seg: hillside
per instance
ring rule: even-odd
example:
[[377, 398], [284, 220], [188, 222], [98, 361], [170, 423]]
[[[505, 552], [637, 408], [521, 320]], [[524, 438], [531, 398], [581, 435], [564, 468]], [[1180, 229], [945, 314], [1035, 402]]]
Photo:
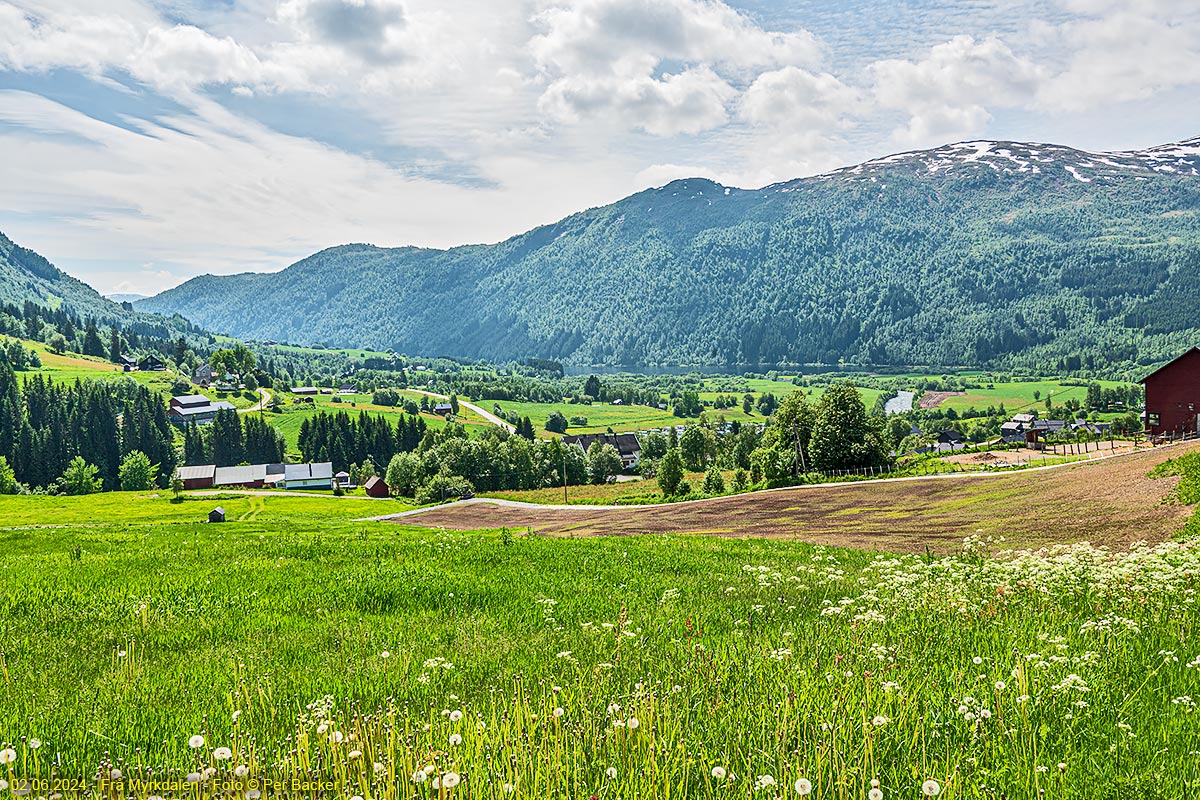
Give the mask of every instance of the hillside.
[[125, 315], [120, 306], [105, 298], [87, 284], [66, 274], [41, 255], [16, 244], [0, 232], [0, 302], [19, 304], [29, 301], [54, 309], [63, 309], [81, 317], [111, 319]]
[[438, 250], [350, 244], [321, 251], [278, 273], [200, 277], [136, 305], [142, 310], [181, 314], [199, 325], [241, 336], [503, 360], [535, 356], [579, 364], [667, 364], [824, 363], [1131, 368], [1164, 359], [1199, 332], [1193, 310], [1200, 299], [1200, 139], [1138, 152], [1094, 154], [1059, 146], [1008, 142], [971, 142], [891, 156], [823, 175], [748, 191], [698, 179], [676, 181], [492, 245]]

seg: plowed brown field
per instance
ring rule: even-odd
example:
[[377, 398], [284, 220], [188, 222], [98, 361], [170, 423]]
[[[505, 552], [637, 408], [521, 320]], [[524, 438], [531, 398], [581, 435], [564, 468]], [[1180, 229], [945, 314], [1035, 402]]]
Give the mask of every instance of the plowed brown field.
[[803, 487], [667, 505], [614, 508], [577, 507], [563, 508], [495, 504], [479, 501], [441, 506], [395, 520], [400, 523], [465, 530], [504, 527], [532, 530], [541, 534], [572, 536], [665, 533], [778, 537], [857, 548], [893, 551], [954, 550], [965, 536], [978, 532], [1005, 537], [1012, 546], [1035, 546], [1081, 541], [1121, 548], [1139, 540], [1158, 541], [1171, 538], [1192, 510], [1164, 502], [1176, 478], [1148, 479], [1146, 472], [1169, 457], [1200, 448], [1198, 442], [1075, 465], [997, 475], [979, 474]]

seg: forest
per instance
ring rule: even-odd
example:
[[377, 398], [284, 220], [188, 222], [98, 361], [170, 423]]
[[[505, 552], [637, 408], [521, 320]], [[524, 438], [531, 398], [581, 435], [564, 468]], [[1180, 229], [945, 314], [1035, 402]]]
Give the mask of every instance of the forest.
[[796, 364], [1016, 368], [1061, 374], [1082, 370], [1125, 376], [1174, 353], [1180, 340], [1199, 331], [1189, 311], [1200, 263], [1200, 190], [1191, 176], [1162, 173], [1078, 181], [1060, 170], [1005, 175], [987, 168], [921, 172], [897, 162], [857, 175], [835, 174], [752, 191], [729, 189], [704, 180], [677, 181], [490, 246], [472, 246], [440, 251], [352, 244], [322, 251], [276, 274], [197, 278], [136, 307], [185, 317], [242, 337], [281, 339], [505, 361], [536, 359], [571, 365], [727, 365]]

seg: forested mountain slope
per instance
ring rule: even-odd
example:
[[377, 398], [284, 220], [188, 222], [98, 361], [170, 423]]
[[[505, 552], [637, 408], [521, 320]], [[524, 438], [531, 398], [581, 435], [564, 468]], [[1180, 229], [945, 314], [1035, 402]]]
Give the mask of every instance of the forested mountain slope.
[[0, 304], [10, 304], [20, 307], [28, 302], [45, 309], [64, 312], [81, 323], [91, 321], [100, 326], [115, 325], [125, 333], [166, 341], [181, 336], [189, 339], [208, 338], [209, 334], [181, 318], [166, 318], [161, 315], [134, 310], [105, 298], [89, 285], [63, 272], [39, 253], [16, 244], [0, 232]]
[[0, 232], [0, 302], [18, 304], [30, 301], [45, 307], [65, 310], [83, 317], [114, 317], [123, 313], [120, 306], [104, 298], [89, 285], [64, 273], [39, 254], [16, 244]]
[[971, 142], [891, 156], [836, 172], [745, 191], [698, 179], [676, 181], [490, 246], [465, 246], [446, 251], [353, 244], [324, 250], [278, 273], [198, 278], [136, 305], [143, 310], [182, 314], [197, 324], [233, 335], [495, 359], [542, 357], [580, 364], [730, 364], [774, 362], [939, 365], [1115, 366], [1154, 362], [1195, 341], [1200, 314], [1200, 139], [1137, 152], [1094, 154], [1059, 146], [1008, 142]]

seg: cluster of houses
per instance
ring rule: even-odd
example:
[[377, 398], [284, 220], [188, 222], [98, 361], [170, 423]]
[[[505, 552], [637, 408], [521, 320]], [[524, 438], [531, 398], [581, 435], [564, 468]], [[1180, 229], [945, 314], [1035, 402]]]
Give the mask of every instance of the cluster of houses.
[[241, 384], [241, 376], [235, 373], [219, 370], [208, 364], [202, 364], [194, 370], [192, 377], [193, 383], [204, 388], [214, 388], [219, 391], [231, 392], [238, 390]]
[[616, 449], [621, 459], [623, 469], [628, 470], [636, 467], [640, 459], [641, 449], [637, 436], [633, 433], [619, 433], [615, 434], [587, 434], [563, 436], [561, 441], [566, 445], [579, 447], [585, 454], [593, 443], [598, 441], [602, 444], [610, 444]]
[[168, 415], [171, 422], [178, 425], [185, 425], [193, 422], [197, 424], [207, 424], [212, 422], [220, 410], [235, 409], [234, 405], [226, 401], [214, 401], [203, 395], [185, 395], [172, 397], [170, 401]]
[[214, 465], [182, 466], [177, 468], [176, 474], [183, 482], [185, 489], [232, 488], [332, 489], [334, 485], [335, 476], [330, 461], [307, 464], [262, 464], [219, 467]]
[[166, 365], [164, 361], [154, 354], [148, 354], [138, 358], [128, 355], [120, 355], [118, 362], [122, 367], [124, 372], [147, 371], [166, 371]]
[[[182, 466], [177, 468], [175, 474], [183, 483], [184, 490], [223, 488], [256, 489], [261, 488], [273, 488], [291, 490], [331, 490], [339, 486], [344, 489], [353, 488], [347, 472], [334, 473], [331, 461], [299, 464], [260, 464], [219, 467], [214, 465]], [[389, 491], [386, 482], [374, 475], [363, 484], [366, 494], [373, 497], [388, 497]]]
[[1001, 426], [1001, 439], [1006, 443], [1024, 442], [1033, 449], [1040, 449], [1047, 437], [1055, 434], [1064, 433], [1074, 434], [1084, 432], [1094, 435], [1101, 435], [1107, 433], [1111, 427], [1110, 423], [1092, 422], [1082, 419], [1069, 420], [1039, 419], [1033, 414], [1022, 413], [1014, 415], [1012, 419]]

